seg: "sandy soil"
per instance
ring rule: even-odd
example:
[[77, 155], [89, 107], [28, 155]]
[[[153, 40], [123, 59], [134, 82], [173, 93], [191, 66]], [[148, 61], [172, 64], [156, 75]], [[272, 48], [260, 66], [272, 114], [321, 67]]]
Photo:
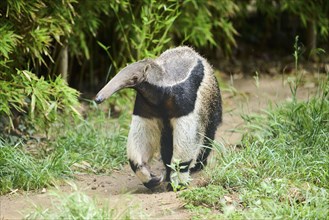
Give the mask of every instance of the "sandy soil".
[[[134, 218], [149, 219], [190, 219], [191, 215], [187, 210], [183, 208], [184, 204], [177, 196], [177, 193], [162, 190], [152, 191], [145, 188], [134, 175], [129, 166], [125, 165], [121, 170], [114, 171], [112, 175], [108, 176], [99, 176], [87, 174], [76, 175], [76, 180], [72, 181], [78, 186], [79, 190], [95, 198], [102, 203], [108, 203], [110, 207], [116, 208], [119, 212], [131, 208]], [[267, 107], [269, 103], [276, 104], [290, 99], [291, 95], [289, 87], [284, 81], [281, 76], [275, 77], [263, 76], [257, 81], [253, 78], [245, 78], [237, 76], [231, 78], [223, 76], [222, 78], [230, 85], [229, 88], [222, 91], [224, 108], [223, 123], [216, 135], [216, 140], [228, 146], [238, 144], [241, 137], [241, 126], [243, 122], [241, 115], [255, 112], [259, 112]], [[52, 197], [50, 191], [58, 191], [66, 193], [72, 192], [72, 187], [68, 184], [64, 184], [55, 189], [47, 189], [42, 192], [26, 192], [18, 191], [0, 197], [0, 219], [20, 219], [33, 210], [35, 205], [45, 208], [52, 208]], [[307, 81], [299, 90], [298, 97], [306, 99], [309, 95], [316, 90], [316, 85], [313, 80], [314, 76], [309, 75]], [[190, 187], [195, 187], [206, 184], [206, 179], [201, 171], [193, 176], [193, 181]], [[156, 167], [161, 167], [159, 161], [155, 161]]]

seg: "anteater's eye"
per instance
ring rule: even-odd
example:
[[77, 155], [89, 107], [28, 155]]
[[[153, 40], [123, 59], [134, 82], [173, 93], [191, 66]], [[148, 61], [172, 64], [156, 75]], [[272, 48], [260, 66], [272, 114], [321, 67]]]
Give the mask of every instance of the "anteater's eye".
[[133, 76], [131, 80], [132, 83], [136, 83], [138, 81], [138, 77], [137, 76]]

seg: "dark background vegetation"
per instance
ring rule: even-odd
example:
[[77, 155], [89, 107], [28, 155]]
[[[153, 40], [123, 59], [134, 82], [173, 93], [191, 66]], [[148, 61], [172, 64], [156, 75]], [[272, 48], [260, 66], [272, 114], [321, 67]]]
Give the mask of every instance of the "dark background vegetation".
[[15, 128], [15, 119], [23, 115], [32, 125], [38, 119], [41, 124], [54, 121], [58, 112], [77, 114], [74, 107], [77, 103], [78, 91], [85, 97], [91, 98], [117, 71], [128, 63], [147, 57], [157, 56], [166, 49], [180, 45], [190, 45], [210, 60], [215, 67], [220, 68], [223, 59], [234, 65], [236, 60], [248, 58], [261, 59], [265, 61], [292, 55], [295, 36], [299, 35], [305, 61], [322, 62], [322, 57], [317, 55], [317, 48], [328, 49], [329, 3], [325, 0], [220, 0], [208, 1], [204, 0], [168, 1], [143, 0], [139, 1], [121, 0], [122, 1], [108, 0], [91, 1], [87, 0], [63, 0], [59, 1], [45, 0], [1, 0], [0, 7], [0, 115], [5, 128]]

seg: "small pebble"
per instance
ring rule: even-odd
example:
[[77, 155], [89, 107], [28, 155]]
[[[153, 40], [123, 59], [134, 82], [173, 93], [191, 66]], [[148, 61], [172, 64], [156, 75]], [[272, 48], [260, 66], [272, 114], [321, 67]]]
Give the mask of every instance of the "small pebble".
[[90, 188], [93, 190], [96, 190], [97, 188], [98, 187], [94, 186]]

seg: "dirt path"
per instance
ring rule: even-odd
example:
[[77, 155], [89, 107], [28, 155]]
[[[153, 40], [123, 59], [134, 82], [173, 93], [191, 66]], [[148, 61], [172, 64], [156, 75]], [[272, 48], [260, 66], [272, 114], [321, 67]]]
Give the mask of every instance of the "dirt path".
[[[133, 218], [150, 219], [190, 219], [191, 217], [189, 212], [183, 208], [183, 202], [177, 198], [177, 194], [173, 192], [165, 192], [160, 190], [156, 192], [152, 192], [144, 187], [133, 174], [129, 167], [125, 165], [122, 170], [115, 171], [112, 175], [108, 176], [85, 175], [76, 175], [77, 179], [73, 182], [78, 186], [79, 190], [97, 199], [103, 203], [108, 203], [110, 207], [123, 211], [132, 206]], [[226, 146], [238, 143], [241, 137], [240, 132], [233, 132], [240, 129], [243, 122], [240, 115], [259, 111], [267, 107], [270, 102], [273, 104], [288, 100], [290, 97], [290, 90], [288, 85], [284, 85], [281, 77], [274, 77], [265, 76], [260, 78], [258, 82], [254, 78], [229, 80], [228, 78], [225, 79], [232, 87], [223, 91], [224, 111], [224, 121], [216, 136], [217, 141], [223, 142]], [[54, 189], [48, 189], [47, 192], [17, 192], [0, 197], [0, 219], [21, 219], [33, 209], [33, 204], [47, 208], [52, 206], [52, 196], [49, 190], [57, 191]], [[309, 76], [310, 80], [305, 83], [299, 90], [298, 97], [303, 98], [307, 98], [311, 92], [315, 91], [316, 87], [312, 80], [313, 76]], [[200, 172], [193, 179], [192, 187], [205, 184], [205, 179]], [[71, 186], [67, 184], [59, 186], [59, 191], [66, 193], [72, 192]], [[160, 163], [158, 160], [154, 163]]]

